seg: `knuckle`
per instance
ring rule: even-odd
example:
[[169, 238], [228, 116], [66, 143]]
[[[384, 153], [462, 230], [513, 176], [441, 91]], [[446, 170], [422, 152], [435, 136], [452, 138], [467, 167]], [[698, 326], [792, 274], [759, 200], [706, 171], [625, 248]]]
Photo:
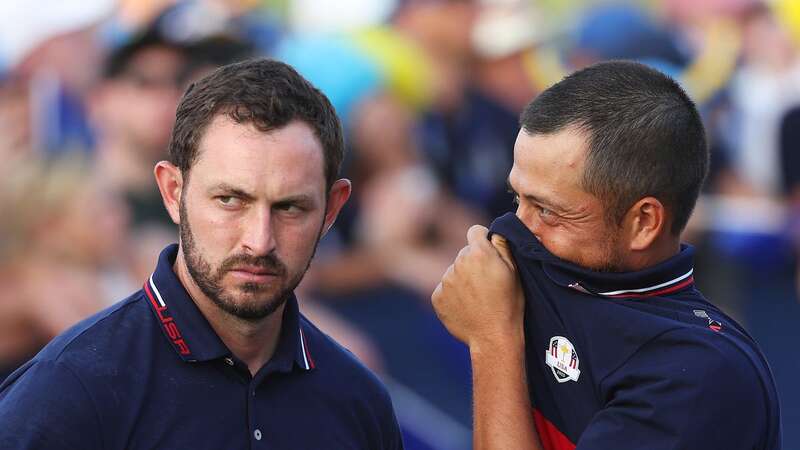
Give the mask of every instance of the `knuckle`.
[[449, 283], [455, 271], [455, 265], [457, 264], [452, 264], [454, 265], [449, 266], [442, 279], [439, 285], [443, 287]]

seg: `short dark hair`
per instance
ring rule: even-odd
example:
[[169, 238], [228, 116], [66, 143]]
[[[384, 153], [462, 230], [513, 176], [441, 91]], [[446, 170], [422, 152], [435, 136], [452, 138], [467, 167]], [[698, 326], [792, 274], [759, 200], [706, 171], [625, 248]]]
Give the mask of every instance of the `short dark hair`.
[[601, 199], [606, 209], [606, 218], [619, 224], [630, 207], [641, 198], [650, 195], [660, 200], [673, 215], [670, 231], [677, 236], [686, 226], [708, 171], [709, 153], [701, 118], [694, 103], [674, 80], [660, 72], [638, 63], [626, 61], [610, 61], [596, 64], [571, 74], [543, 92], [528, 105], [521, 115], [521, 126], [529, 134], [551, 134], [572, 126], [587, 134], [588, 147], [581, 188]]
[[267, 132], [283, 127], [295, 120], [303, 121], [311, 127], [323, 148], [326, 185], [329, 190], [338, 175], [344, 152], [342, 127], [333, 107], [327, 97], [287, 64], [272, 59], [253, 59], [221, 67], [188, 87], [177, 108], [176, 119], [169, 146], [169, 160], [180, 169], [186, 179], [189, 175], [190, 168], [197, 158], [199, 143], [207, 127], [217, 115], [224, 114], [237, 123], [252, 123], [259, 131]]

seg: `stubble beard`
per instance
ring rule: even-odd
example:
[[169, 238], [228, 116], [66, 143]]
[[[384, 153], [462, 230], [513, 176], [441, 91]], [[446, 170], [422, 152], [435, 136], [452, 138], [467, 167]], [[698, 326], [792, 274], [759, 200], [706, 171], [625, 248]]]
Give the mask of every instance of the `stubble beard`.
[[[243, 254], [239, 254], [226, 258], [215, 271], [205, 259], [197, 248], [188, 218], [185, 203], [181, 198], [179, 210], [180, 218], [179, 233], [185, 261], [188, 272], [203, 294], [207, 297], [222, 311], [237, 318], [250, 322], [255, 322], [269, 316], [281, 307], [289, 298], [308, 270], [321, 237], [321, 230], [318, 234], [311, 254], [302, 271], [290, 275], [285, 265], [274, 253], [259, 257]], [[274, 294], [267, 292], [268, 286], [253, 282], [245, 282], [235, 287], [242, 293], [238, 295], [223, 288], [221, 282], [227, 272], [239, 265], [255, 266], [276, 274], [276, 282], [281, 284]]]
[[613, 273], [624, 272], [624, 259], [619, 248], [619, 243], [620, 239], [619, 234], [620, 230], [612, 226], [611, 230], [608, 234], [608, 238], [604, 240], [606, 244], [604, 251], [605, 254], [602, 260], [602, 264], [598, 267], [591, 269], [601, 272]]

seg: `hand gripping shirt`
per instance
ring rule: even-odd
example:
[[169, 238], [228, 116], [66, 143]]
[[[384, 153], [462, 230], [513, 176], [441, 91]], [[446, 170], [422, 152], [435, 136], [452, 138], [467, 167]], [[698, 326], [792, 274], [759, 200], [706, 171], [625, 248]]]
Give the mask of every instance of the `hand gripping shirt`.
[[752, 338], [735, 322], [703, 298], [693, 283], [693, 247], [683, 244], [679, 254], [655, 266], [636, 272], [604, 273], [587, 270], [560, 259], [550, 253], [512, 212], [495, 220], [490, 231], [508, 239], [526, 297], [525, 321], [527, 374], [536, 427], [545, 450], [623, 450], [628, 449], [659, 450], [676, 449], [775, 450], [781, 448], [779, 408], [775, 386], [768, 364]]

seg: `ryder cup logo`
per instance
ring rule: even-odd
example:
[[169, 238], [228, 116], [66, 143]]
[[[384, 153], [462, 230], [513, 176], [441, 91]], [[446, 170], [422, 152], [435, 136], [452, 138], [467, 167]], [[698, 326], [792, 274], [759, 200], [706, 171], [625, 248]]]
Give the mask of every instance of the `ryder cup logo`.
[[560, 384], [571, 380], [577, 382], [580, 374], [579, 365], [579, 359], [575, 349], [571, 342], [567, 338], [560, 336], [553, 336], [550, 340], [545, 356], [546, 356], [545, 362], [551, 369], [556, 379]]

